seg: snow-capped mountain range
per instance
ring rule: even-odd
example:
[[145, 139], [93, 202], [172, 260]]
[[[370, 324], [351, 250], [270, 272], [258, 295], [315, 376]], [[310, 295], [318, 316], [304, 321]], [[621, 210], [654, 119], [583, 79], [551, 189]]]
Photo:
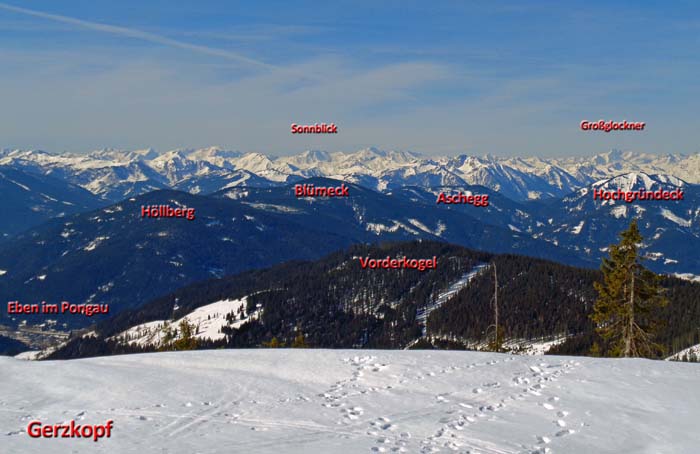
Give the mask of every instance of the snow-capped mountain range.
[[[614, 151], [587, 158], [564, 159], [473, 157], [427, 158], [413, 153], [367, 149], [352, 153], [309, 151], [293, 156], [273, 158], [260, 154], [210, 148], [195, 150], [174, 150], [160, 155], [153, 150], [122, 151], [104, 150], [84, 155], [54, 154], [38, 151], [0, 151], [0, 169], [7, 213], [0, 221], [4, 244], [0, 244], [0, 290], [40, 301], [54, 283], [71, 282], [71, 277], [101, 262], [103, 274], [89, 274], [89, 282], [66, 289], [55, 287], [50, 294], [70, 295], [77, 302], [116, 292], [111, 283], [124, 281], [133, 290], [144, 284], [140, 299], [153, 297], [168, 288], [214, 276], [235, 273], [294, 259], [309, 259], [357, 243], [422, 239], [437, 240], [497, 253], [513, 253], [545, 258], [575, 266], [595, 267], [633, 217], [638, 218], [651, 270], [693, 278], [700, 275], [700, 154], [656, 156]], [[187, 224], [142, 222], [138, 205], [169, 204], [175, 200], [197, 208], [198, 222]], [[681, 189], [686, 193], [683, 201], [593, 201], [592, 189], [621, 190]], [[320, 186], [346, 183], [354, 196], [331, 201], [295, 197], [292, 185], [299, 181]], [[489, 206], [436, 204], [436, 194], [456, 192], [489, 194]], [[142, 270], [161, 269], [159, 285], [151, 284]], [[126, 269], [134, 279], [125, 279]]]
[[196, 193], [209, 193], [235, 186], [275, 186], [305, 178], [321, 176], [355, 183], [383, 192], [409, 185], [427, 187], [465, 185], [482, 185], [515, 200], [541, 199], [565, 196], [596, 181], [631, 172], [672, 175], [691, 183], [700, 183], [700, 153], [690, 155], [676, 154], [660, 155], [644, 154], [614, 150], [590, 157], [575, 157], [556, 159], [482, 156], [428, 157], [405, 151], [386, 151], [370, 148], [348, 153], [310, 150], [292, 156], [274, 157], [255, 152], [246, 153], [211, 147], [199, 149], [184, 149], [158, 153], [153, 149], [126, 151], [107, 149], [85, 154], [55, 154], [42, 151], [4, 150], [0, 152], [0, 165], [9, 166], [66, 180], [108, 200], [116, 201], [156, 189], [171, 188]]

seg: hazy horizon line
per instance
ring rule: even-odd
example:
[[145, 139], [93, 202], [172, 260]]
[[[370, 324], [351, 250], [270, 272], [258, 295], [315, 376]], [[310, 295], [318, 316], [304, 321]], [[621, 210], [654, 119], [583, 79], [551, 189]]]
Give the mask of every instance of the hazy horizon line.
[[191, 152], [209, 149], [217, 149], [222, 151], [246, 154], [261, 154], [267, 157], [276, 159], [296, 156], [308, 152], [319, 152], [331, 154], [338, 153], [348, 155], [368, 150], [388, 153], [392, 152], [413, 154], [421, 158], [449, 158], [461, 156], [478, 157], [487, 157], [504, 159], [515, 158], [536, 158], [544, 160], [595, 157], [603, 154], [616, 152], [623, 153], [637, 153], [641, 155], [667, 156], [671, 155], [689, 156], [700, 154], [700, 151], [690, 152], [668, 152], [638, 151], [631, 149], [611, 148], [600, 151], [594, 151], [587, 154], [580, 154], [551, 156], [545, 156], [533, 154], [509, 154], [486, 152], [471, 152], [431, 153], [409, 149], [369, 146], [348, 150], [339, 149], [331, 150], [316, 148], [308, 148], [283, 154], [252, 149], [244, 150], [216, 145], [195, 147], [181, 147], [162, 149], [155, 147], [139, 147], [131, 148], [109, 147], [78, 151], [65, 150], [61, 151], [54, 151], [42, 148], [22, 147], [0, 147], [0, 152], [41, 152], [53, 155], [66, 155], [87, 156], [94, 153], [103, 152], [131, 153], [138, 152], [153, 152], [160, 156], [167, 153], [180, 151], [185, 152]]

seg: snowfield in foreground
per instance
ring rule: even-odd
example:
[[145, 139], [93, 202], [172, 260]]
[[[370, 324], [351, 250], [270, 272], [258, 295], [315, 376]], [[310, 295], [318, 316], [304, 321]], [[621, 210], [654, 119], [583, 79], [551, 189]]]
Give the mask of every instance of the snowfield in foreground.
[[[530, 357], [470, 352], [402, 351], [260, 350], [222, 350], [134, 355], [59, 362], [33, 362], [0, 357], [0, 443], [5, 453], [87, 452], [122, 453], [256, 453], [455, 452], [493, 454], [524, 453], [697, 453], [700, 445], [700, 364], [639, 360], [614, 360], [562, 357]], [[73, 420], [80, 424], [103, 424], [110, 419], [114, 421], [113, 437], [96, 442], [84, 439], [32, 439], [25, 433], [29, 420], [52, 424]]]

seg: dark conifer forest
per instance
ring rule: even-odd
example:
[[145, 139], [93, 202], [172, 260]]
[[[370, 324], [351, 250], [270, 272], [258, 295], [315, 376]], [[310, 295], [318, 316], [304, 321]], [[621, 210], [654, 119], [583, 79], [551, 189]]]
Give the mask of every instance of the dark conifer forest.
[[[245, 348], [305, 346], [319, 348], [371, 348], [384, 349], [421, 348], [461, 349], [488, 342], [487, 328], [493, 323], [493, 262], [498, 269], [500, 322], [507, 340], [527, 340], [564, 336], [568, 339], [549, 352], [559, 354], [588, 354], [594, 339], [594, 327], [589, 317], [596, 297], [593, 283], [601, 279], [600, 272], [517, 255], [495, 255], [438, 242], [416, 241], [378, 245], [357, 245], [315, 261], [286, 263], [267, 269], [196, 283], [154, 300], [137, 310], [126, 311], [95, 326], [96, 336], [84, 338], [76, 334], [65, 346], [52, 354], [49, 358], [72, 358], [168, 349], [161, 346], [140, 347], [126, 344], [113, 336], [135, 325], [156, 320], [177, 320], [197, 308], [219, 300], [248, 297], [246, 313], [258, 312], [259, 316], [237, 327], [226, 326], [224, 339], [213, 341], [200, 339], [193, 348]], [[660, 315], [667, 321], [658, 338], [668, 352], [674, 352], [700, 342], [700, 285], [674, 278], [662, 280], [669, 302]], [[409, 269], [361, 269], [359, 257], [383, 258], [390, 257], [431, 258], [437, 255], [437, 269], [421, 271]], [[426, 336], [416, 314], [432, 302], [453, 283], [480, 264], [486, 266], [466, 286], [429, 314]], [[231, 321], [238, 315], [230, 314]]]

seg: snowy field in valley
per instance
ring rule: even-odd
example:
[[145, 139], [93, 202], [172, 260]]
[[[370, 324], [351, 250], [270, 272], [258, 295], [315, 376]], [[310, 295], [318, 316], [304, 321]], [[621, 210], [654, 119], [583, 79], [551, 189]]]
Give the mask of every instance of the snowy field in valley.
[[[700, 364], [639, 360], [610, 360], [585, 358], [516, 356], [472, 352], [285, 350], [225, 350], [134, 355], [67, 361], [36, 362], [0, 357], [0, 451], [10, 453], [289, 453], [456, 452], [489, 454], [554, 453], [570, 454], [587, 453], [697, 453], [700, 448]], [[51, 424], [74, 420], [79, 424], [103, 424], [110, 419], [115, 422], [112, 436], [96, 442], [84, 439], [33, 439], [25, 433], [30, 420]]]

